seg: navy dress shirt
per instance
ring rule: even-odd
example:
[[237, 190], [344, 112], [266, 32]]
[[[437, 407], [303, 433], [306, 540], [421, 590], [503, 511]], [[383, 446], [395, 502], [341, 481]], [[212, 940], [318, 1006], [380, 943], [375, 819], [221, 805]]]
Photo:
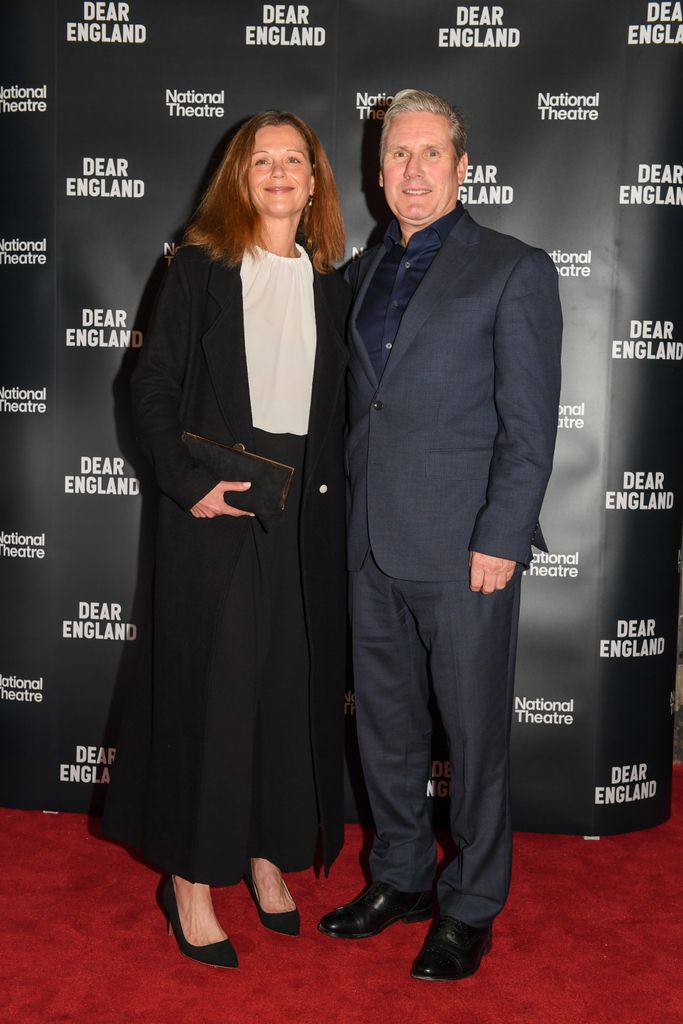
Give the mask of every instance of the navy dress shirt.
[[404, 312], [437, 253], [463, 212], [462, 204], [458, 202], [456, 208], [423, 229], [413, 234], [405, 248], [401, 242], [401, 233], [398, 223], [394, 218], [383, 237], [386, 252], [374, 272], [356, 321], [359, 332], [365, 344], [378, 380], [381, 378], [395, 340]]

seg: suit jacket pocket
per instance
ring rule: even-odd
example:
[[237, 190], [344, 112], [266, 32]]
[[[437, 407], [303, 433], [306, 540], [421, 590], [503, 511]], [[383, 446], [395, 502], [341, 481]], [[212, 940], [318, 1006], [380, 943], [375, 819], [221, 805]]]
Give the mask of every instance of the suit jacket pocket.
[[437, 480], [488, 480], [492, 452], [487, 449], [434, 449], [426, 452], [426, 478]]

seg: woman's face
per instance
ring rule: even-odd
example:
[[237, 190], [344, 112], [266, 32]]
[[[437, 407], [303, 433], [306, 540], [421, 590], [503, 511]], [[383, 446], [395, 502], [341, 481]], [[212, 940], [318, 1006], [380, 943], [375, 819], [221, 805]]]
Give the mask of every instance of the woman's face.
[[265, 126], [256, 132], [250, 165], [248, 181], [250, 198], [261, 218], [292, 219], [298, 224], [300, 215], [314, 191], [315, 181], [305, 141], [300, 133], [290, 125]]

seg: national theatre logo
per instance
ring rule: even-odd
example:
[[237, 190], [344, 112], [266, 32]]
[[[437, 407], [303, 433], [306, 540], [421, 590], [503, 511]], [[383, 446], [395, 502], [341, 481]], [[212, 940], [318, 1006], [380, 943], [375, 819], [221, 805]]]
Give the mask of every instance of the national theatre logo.
[[42, 113], [47, 111], [47, 85], [31, 87], [16, 84], [8, 86], [0, 86], [0, 114], [25, 113]]
[[223, 118], [225, 114], [225, 90], [214, 92], [200, 92], [193, 89], [187, 90], [167, 89], [165, 91], [165, 102], [169, 116], [176, 118], [197, 118], [201, 119], [214, 118]]
[[175, 257], [179, 248], [177, 244], [172, 242], [163, 242], [163, 258], [165, 261], [168, 268]]
[[558, 430], [583, 429], [585, 425], [585, 417], [586, 413], [585, 406], [585, 402], [574, 404], [569, 404], [559, 405], [558, 410]]
[[356, 108], [360, 120], [383, 120], [387, 109], [391, 103], [394, 97], [392, 94], [384, 92], [374, 93], [356, 91]]
[[43, 702], [44, 696], [44, 681], [42, 676], [35, 678], [25, 678], [14, 674], [6, 675], [0, 674], [0, 702], [12, 702], [24, 704], [39, 704]]
[[580, 557], [578, 551], [570, 552], [549, 552], [535, 551], [525, 575], [532, 577], [567, 578], [577, 578], [579, 574]]
[[24, 388], [16, 386], [9, 387], [4, 386], [0, 388], [0, 414], [7, 413], [30, 414], [45, 414], [47, 410], [47, 388]]
[[17, 531], [8, 532], [0, 530], [0, 557], [23, 560], [41, 560], [45, 558], [46, 550], [46, 533], [36, 534], [24, 534]]
[[17, 265], [45, 265], [47, 261], [47, 245], [46, 238], [31, 240], [16, 238], [0, 238], [0, 266]]
[[514, 710], [514, 716], [519, 725], [529, 725], [570, 726], [574, 724], [574, 699], [564, 700], [555, 700], [542, 697], [515, 697]]
[[573, 252], [556, 249], [548, 252], [553, 261], [559, 277], [566, 278], [591, 277], [592, 250], [580, 251]]
[[599, 116], [599, 93], [584, 95], [576, 95], [565, 92], [556, 94], [539, 92], [537, 106], [542, 121], [596, 121]]

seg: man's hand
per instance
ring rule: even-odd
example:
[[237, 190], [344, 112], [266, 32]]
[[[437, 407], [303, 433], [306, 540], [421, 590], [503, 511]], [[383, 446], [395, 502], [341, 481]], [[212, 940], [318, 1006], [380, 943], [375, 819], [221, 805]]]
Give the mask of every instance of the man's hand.
[[516, 561], [497, 557], [477, 552], [470, 552], [469, 558], [470, 572], [470, 589], [475, 592], [479, 592], [485, 595], [491, 594], [498, 590], [504, 589], [512, 577], [516, 566]]
[[251, 482], [220, 481], [214, 488], [190, 509], [192, 515], [197, 518], [212, 518], [223, 515], [238, 516], [253, 516], [253, 513], [233, 507], [225, 502], [224, 495], [226, 491], [244, 491], [251, 487]]

